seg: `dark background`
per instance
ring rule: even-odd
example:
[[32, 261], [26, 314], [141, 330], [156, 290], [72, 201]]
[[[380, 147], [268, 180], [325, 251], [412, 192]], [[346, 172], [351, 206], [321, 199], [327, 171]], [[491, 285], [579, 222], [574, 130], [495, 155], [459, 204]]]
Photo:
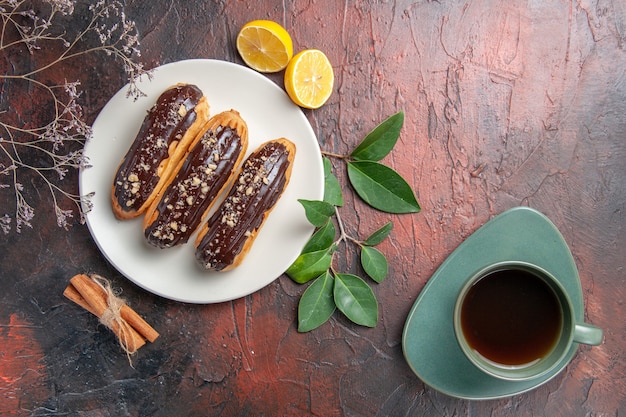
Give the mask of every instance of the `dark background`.
[[[256, 1], [128, 1], [124, 13], [136, 23], [140, 34], [142, 61], [147, 68], [188, 58], [212, 58], [241, 63], [233, 41], [240, 27], [249, 20], [266, 17], [282, 24], [291, 33], [296, 51], [312, 47], [322, 49], [335, 66], [335, 93], [321, 110], [305, 111], [324, 151], [347, 154], [379, 121], [402, 109], [406, 119], [397, 147], [384, 161], [402, 174], [412, 186], [423, 209], [420, 214], [397, 216], [374, 212], [358, 200], [346, 184], [341, 214], [350, 235], [363, 237], [390, 220], [395, 226], [390, 238], [379, 247], [390, 261], [390, 276], [374, 289], [381, 306], [379, 324], [373, 329], [355, 326], [336, 313], [323, 327], [304, 335], [296, 332], [297, 303], [304, 289], [284, 276], [258, 292], [233, 302], [202, 306], [172, 302], [143, 291], [117, 273], [100, 254], [85, 225], [76, 224], [68, 230], [57, 227], [49, 196], [34, 175], [25, 174], [26, 195], [37, 212], [32, 227], [0, 237], [0, 415], [169, 416], [173, 415], [464, 416], [618, 416], [626, 411], [624, 288], [626, 173], [626, 4], [621, 1], [394, 1]], [[605, 330], [605, 342], [597, 348], [582, 347], [565, 371], [535, 391], [500, 400], [469, 401], [450, 398], [425, 386], [410, 370], [402, 357], [401, 332], [408, 312], [424, 284], [446, 257], [470, 234], [495, 215], [517, 205], [528, 205], [548, 215], [569, 244], [581, 276], [587, 320]], [[106, 275], [141, 314], [162, 334], [158, 341], [141, 349], [131, 367], [113, 337], [95, 318], [63, 298], [62, 293], [72, 275], [85, 272]], [[80, 79], [87, 120], [91, 123], [109, 98], [127, 82], [120, 65], [103, 54], [95, 54], [49, 72], [50, 80]], [[14, 84], [14, 110], [27, 120], [33, 92]], [[345, 248], [336, 265], [337, 270], [360, 272], [353, 251]], [[10, 190], [0, 189], [0, 216], [15, 210]], [[4, 59], [3, 64], [35, 65], [38, 58], [20, 53]], [[77, 174], [70, 171], [67, 184], [77, 192]], [[347, 184], [341, 164], [335, 167], [341, 182]], [[39, 58], [56, 52], [53, 48], [37, 52]], [[73, 18], [79, 18], [86, 8], [77, 5]], [[282, 73], [269, 77], [282, 86]]]

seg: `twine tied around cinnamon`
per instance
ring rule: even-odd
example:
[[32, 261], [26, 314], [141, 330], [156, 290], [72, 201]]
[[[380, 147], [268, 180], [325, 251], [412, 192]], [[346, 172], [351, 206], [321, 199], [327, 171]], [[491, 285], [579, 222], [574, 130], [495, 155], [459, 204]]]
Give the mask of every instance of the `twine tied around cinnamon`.
[[96, 274], [89, 276], [79, 273], [70, 279], [70, 283], [64, 291], [63, 295], [96, 316], [102, 324], [115, 333], [122, 348], [128, 356], [129, 362], [132, 366], [131, 355], [148, 341], [154, 342], [159, 335], [149, 324], [127, 305], [124, 299], [116, 295], [109, 281], [105, 278]]
[[130, 335], [132, 327], [121, 317], [121, 309], [126, 304], [125, 300], [114, 293], [109, 280], [98, 275], [92, 275], [91, 279], [101, 286], [106, 295], [107, 307], [99, 318], [99, 321], [109, 329], [119, 328], [119, 338], [122, 349], [129, 355], [133, 353], [128, 348], [131, 337]]

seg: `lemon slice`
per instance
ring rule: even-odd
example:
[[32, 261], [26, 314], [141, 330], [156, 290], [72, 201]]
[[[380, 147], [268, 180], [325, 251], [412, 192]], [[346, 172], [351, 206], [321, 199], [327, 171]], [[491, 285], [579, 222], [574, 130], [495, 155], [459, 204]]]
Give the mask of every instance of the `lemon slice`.
[[324, 53], [316, 49], [308, 49], [300, 52], [289, 62], [285, 74], [284, 82], [286, 91], [292, 100], [299, 106], [310, 109], [316, 109], [322, 106], [328, 99], [333, 91], [334, 79], [334, 73], [330, 62]]
[[285, 68], [293, 56], [293, 45], [292, 40], [289, 34], [282, 26], [275, 22], [267, 20], [255, 20], [247, 23], [243, 26], [237, 36], [236, 41], [237, 49], [245, 63], [250, 67], [260, 72], [277, 72]]

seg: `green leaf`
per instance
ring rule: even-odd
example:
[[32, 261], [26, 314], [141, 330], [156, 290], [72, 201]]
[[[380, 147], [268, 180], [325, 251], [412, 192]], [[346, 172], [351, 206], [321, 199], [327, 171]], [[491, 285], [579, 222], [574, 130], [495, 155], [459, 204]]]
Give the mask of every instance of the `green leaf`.
[[420, 211], [420, 207], [412, 190], [405, 180], [394, 170], [382, 164], [371, 161], [350, 161], [347, 166], [349, 180], [359, 196], [372, 207], [384, 212], [393, 213], [412, 213]]
[[304, 292], [300, 300], [298, 308], [298, 332], [308, 332], [318, 327], [327, 321], [336, 309], [336, 307], [333, 296], [334, 277], [327, 271], [317, 278]]
[[389, 235], [393, 228], [393, 222], [389, 222], [376, 231], [365, 240], [362, 244], [369, 246], [374, 246], [379, 244]]
[[378, 283], [381, 283], [386, 277], [388, 273], [388, 263], [386, 258], [383, 253], [373, 247], [363, 246], [361, 249], [361, 263], [365, 271], [372, 279]]
[[317, 227], [321, 227], [326, 223], [330, 216], [335, 215], [335, 209], [333, 205], [323, 201], [315, 200], [309, 200], [299, 199], [298, 201], [302, 204], [305, 210], [305, 214], [310, 223]]
[[398, 139], [404, 120], [404, 112], [398, 112], [381, 123], [371, 132], [363, 140], [353, 151], [350, 156], [356, 160], [378, 161], [384, 158], [394, 147]]
[[306, 253], [318, 251], [328, 249], [333, 245], [335, 237], [336, 231], [334, 224], [329, 217], [326, 223], [314, 233], [306, 244], [301, 253]]
[[372, 290], [366, 282], [357, 276], [350, 274], [337, 273], [335, 277], [334, 289], [333, 293], [336, 307], [352, 321], [357, 324], [369, 327], [375, 327], [378, 320], [378, 304], [375, 296]]
[[334, 250], [334, 244], [333, 247], [323, 250], [301, 254], [287, 270], [286, 273], [291, 279], [297, 283], [302, 284], [307, 282], [319, 276], [330, 268], [332, 257], [332, 253]]
[[331, 162], [328, 158], [324, 157], [323, 159], [325, 176], [324, 195], [324, 201], [333, 205], [341, 207], [344, 203], [341, 187], [337, 178], [332, 172], [332, 166]]

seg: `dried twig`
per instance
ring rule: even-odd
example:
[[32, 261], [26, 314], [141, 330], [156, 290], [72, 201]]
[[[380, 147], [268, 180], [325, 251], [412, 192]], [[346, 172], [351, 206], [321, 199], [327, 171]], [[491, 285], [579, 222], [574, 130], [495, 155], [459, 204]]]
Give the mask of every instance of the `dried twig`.
[[[83, 145], [91, 135], [91, 127], [86, 123], [80, 99], [82, 93], [79, 81], [67, 81], [57, 84], [48, 81], [47, 72], [83, 55], [98, 53], [112, 57], [121, 64], [129, 79], [128, 95], [136, 98], [142, 95], [136, 83], [144, 76], [152, 76], [136, 59], [140, 56], [138, 37], [134, 22], [126, 17], [121, 1], [100, 1], [88, 7], [88, 17], [84, 26], [75, 33], [68, 33], [62, 19], [71, 19], [76, 5], [73, 0], [0, 0], [0, 58], [9, 64], [0, 67], [0, 84], [4, 91], [19, 88], [36, 101], [28, 115], [15, 113], [20, 107], [14, 94], [0, 94], [0, 193], [12, 192], [14, 199], [14, 213], [0, 213], [0, 228], [6, 235], [12, 228], [19, 233], [23, 226], [32, 227], [31, 222], [36, 213], [26, 197], [24, 177], [27, 172], [33, 172], [36, 183], [42, 182], [46, 191], [50, 194], [58, 226], [65, 228], [70, 227], [69, 219], [78, 213], [80, 222], [84, 223], [84, 216], [91, 208], [90, 195], [78, 195], [67, 190], [63, 185], [68, 171], [89, 166], [83, 154]], [[32, 57], [38, 56], [40, 50], [44, 48], [59, 52], [47, 62], [32, 58], [29, 62], [37, 63], [34, 69], [16, 62], [26, 49]], [[69, 200], [73, 207], [69, 209], [63, 200]], [[10, 200], [3, 196], [4, 201]]]

